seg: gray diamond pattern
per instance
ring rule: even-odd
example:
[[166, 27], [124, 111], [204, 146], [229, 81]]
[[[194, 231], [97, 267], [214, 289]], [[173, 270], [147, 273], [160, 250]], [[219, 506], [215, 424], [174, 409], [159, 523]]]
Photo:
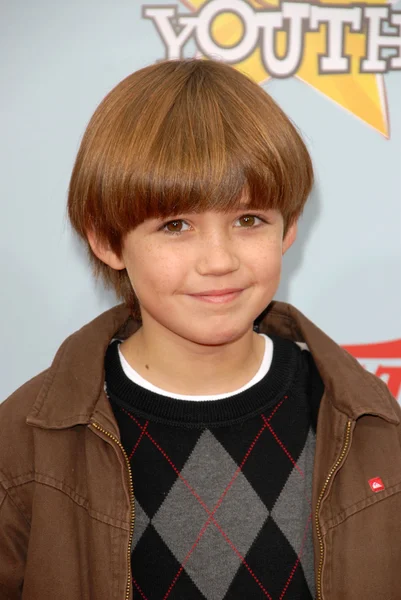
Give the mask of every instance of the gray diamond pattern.
[[[201, 537], [199, 536], [208, 518], [208, 514], [199, 501], [179, 477], [152, 520], [152, 524], [180, 563], [190, 554], [185, 564], [186, 571], [204, 595], [210, 600], [221, 600], [226, 593], [241, 564], [240, 558], [213, 523], [208, 526]], [[209, 510], [212, 511], [238, 468], [235, 462], [211, 432], [206, 429], [199, 439], [181, 473], [183, 477], [202, 500]], [[268, 511], [241, 471], [225, 496], [214, 516], [219, 525], [240, 554], [244, 557], [268, 516]]]
[[132, 543], [132, 552], [136, 546], [149, 523], [150, 519], [142, 508], [138, 501], [135, 498], [135, 521], [133, 538]]
[[[299, 527], [299, 523], [306, 522], [306, 518], [311, 512], [310, 498], [305, 497], [305, 490], [309, 493], [312, 489], [313, 466], [315, 451], [315, 435], [310, 428], [304, 448], [297, 462], [305, 477], [294, 467], [273, 508], [271, 515], [284, 534], [298, 556], [302, 546], [304, 531]], [[312, 523], [310, 522], [306, 539], [303, 546], [302, 555], [300, 560], [312, 597], [315, 597], [314, 566], [314, 558], [312, 532]]]

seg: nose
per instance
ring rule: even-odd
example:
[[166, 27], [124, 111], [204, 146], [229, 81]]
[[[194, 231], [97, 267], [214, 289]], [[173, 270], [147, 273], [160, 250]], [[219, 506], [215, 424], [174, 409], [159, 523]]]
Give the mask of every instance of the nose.
[[202, 275], [223, 275], [235, 271], [239, 268], [240, 264], [239, 256], [235, 249], [233, 240], [220, 235], [218, 236], [210, 236], [202, 241], [199, 246], [197, 262], [197, 272]]

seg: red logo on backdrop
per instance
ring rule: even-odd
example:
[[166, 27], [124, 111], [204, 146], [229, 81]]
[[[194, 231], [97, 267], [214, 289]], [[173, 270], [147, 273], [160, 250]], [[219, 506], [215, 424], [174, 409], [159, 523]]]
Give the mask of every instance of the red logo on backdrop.
[[382, 379], [388, 386], [390, 391], [401, 405], [401, 339], [391, 341], [371, 344], [351, 345], [342, 346], [346, 350], [356, 358], [364, 368]]

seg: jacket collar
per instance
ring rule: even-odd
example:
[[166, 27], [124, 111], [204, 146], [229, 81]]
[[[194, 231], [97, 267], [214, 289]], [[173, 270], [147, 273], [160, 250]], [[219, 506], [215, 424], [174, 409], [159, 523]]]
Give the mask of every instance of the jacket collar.
[[395, 409], [397, 405], [385, 383], [362, 367], [354, 357], [336, 343], [294, 307], [289, 304], [280, 302], [272, 302], [269, 306], [260, 326], [260, 332], [276, 334], [294, 341], [305, 342], [311, 352], [327, 392], [334, 406], [350, 418], [355, 420], [365, 414], [376, 415], [396, 424], [400, 422], [399, 411]]
[[52, 364], [45, 374], [43, 384], [28, 416], [26, 423], [48, 429], [62, 429], [81, 424], [87, 424], [93, 419], [119, 437], [112, 411], [104, 391], [104, 357], [108, 346], [115, 333], [128, 322], [130, 314], [126, 306], [120, 305], [105, 312], [66, 339], [57, 352]]
[[[117, 435], [116, 425], [104, 389], [104, 356], [110, 340], [118, 333], [118, 337], [125, 338], [134, 333], [140, 325], [130, 317], [129, 309], [121, 305], [107, 311], [65, 340], [58, 351], [51, 366], [45, 374], [43, 384], [27, 419], [29, 424], [44, 428], [61, 429], [80, 424], [88, 424], [93, 418]], [[313, 356], [331, 400], [335, 407], [354, 420], [364, 414], [376, 415], [394, 423], [399, 423], [399, 417], [394, 407], [394, 400], [384, 383], [363, 369], [355, 359], [333, 341], [299, 311], [289, 304], [272, 301], [259, 324], [261, 333], [274, 334], [295, 341], [306, 343]]]

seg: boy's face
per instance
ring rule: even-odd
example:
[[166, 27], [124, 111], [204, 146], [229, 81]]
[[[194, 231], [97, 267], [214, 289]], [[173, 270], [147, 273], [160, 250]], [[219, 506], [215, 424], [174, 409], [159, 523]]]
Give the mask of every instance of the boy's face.
[[[213, 211], [178, 215], [164, 220], [148, 219], [125, 236], [121, 259], [110, 250], [102, 250], [90, 239], [92, 247], [97, 255], [110, 266], [117, 269], [126, 268], [141, 307], [143, 325], [157, 331], [163, 328], [174, 334], [198, 344], [213, 345], [228, 343], [237, 339], [251, 329], [255, 319], [271, 301], [279, 285], [281, 270], [282, 256], [295, 240], [297, 224], [291, 225], [283, 240], [283, 219], [280, 213], [274, 210], [253, 210], [245, 208], [227, 214]], [[225, 290], [238, 290], [222, 296], [214, 295]]]

